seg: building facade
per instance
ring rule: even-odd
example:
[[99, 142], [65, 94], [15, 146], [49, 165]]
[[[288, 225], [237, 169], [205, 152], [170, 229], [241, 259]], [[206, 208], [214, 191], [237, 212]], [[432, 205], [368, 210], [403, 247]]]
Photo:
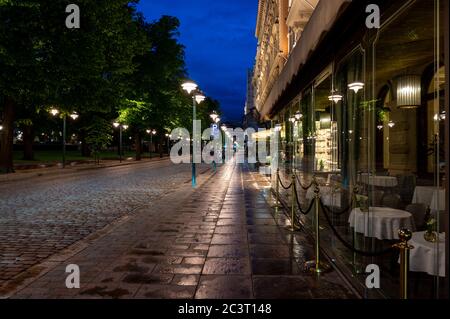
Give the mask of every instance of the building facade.
[[[323, 251], [364, 296], [376, 298], [395, 297], [399, 288], [397, 252], [380, 254], [398, 240], [398, 228], [409, 228], [413, 233], [412, 241], [420, 248], [411, 251], [410, 270], [411, 296], [421, 298], [448, 296], [448, 209], [448, 72], [448, 2], [440, 0], [384, 0], [362, 1], [340, 0], [259, 0], [256, 28], [258, 43], [253, 80], [256, 107], [262, 121], [271, 121], [273, 128], [280, 132], [279, 151], [273, 161], [280, 170], [281, 179], [288, 179], [294, 172], [304, 186], [313, 181], [319, 182], [324, 209], [329, 215], [320, 218]], [[371, 264], [380, 265], [384, 289], [372, 290], [365, 286], [364, 268]], [[367, 8], [374, 3], [380, 10], [381, 25], [377, 28], [370, 24], [372, 11]], [[311, 190], [298, 187], [302, 205], [307, 207], [314, 196]], [[306, 229], [312, 228], [313, 218], [299, 214], [298, 218]], [[439, 234], [441, 240], [423, 240], [430, 234]], [[272, 170], [272, 182], [277, 183], [276, 170]], [[289, 191], [282, 197], [289, 204]]]

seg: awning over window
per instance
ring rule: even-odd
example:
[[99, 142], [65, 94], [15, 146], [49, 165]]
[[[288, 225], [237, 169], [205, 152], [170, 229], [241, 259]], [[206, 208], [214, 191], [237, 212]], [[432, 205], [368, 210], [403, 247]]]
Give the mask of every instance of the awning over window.
[[264, 104], [260, 109], [261, 117], [264, 117], [270, 113], [274, 105], [283, 93], [294, 77], [299, 73], [301, 66], [305, 64], [309, 56], [316, 48], [323, 34], [331, 29], [339, 14], [343, 6], [351, 2], [353, 0], [321, 0], [318, 4], [306, 26], [297, 44], [290, 55], [288, 60], [283, 69], [280, 75], [276, 81], [267, 99]]

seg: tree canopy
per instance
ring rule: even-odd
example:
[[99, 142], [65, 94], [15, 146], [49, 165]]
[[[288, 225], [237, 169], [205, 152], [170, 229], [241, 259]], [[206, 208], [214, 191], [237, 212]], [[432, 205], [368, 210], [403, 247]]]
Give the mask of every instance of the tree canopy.
[[[12, 147], [15, 129], [22, 126], [28, 133], [26, 138], [34, 139], [32, 126], [42, 125], [43, 115], [50, 108], [58, 108], [62, 115], [77, 112], [80, 116], [80, 121], [77, 125], [81, 140], [85, 143], [99, 145], [91, 141], [109, 141], [105, 127], [106, 122], [118, 120], [129, 125], [135, 137], [136, 153], [139, 160], [141, 136], [146, 129], [152, 128], [162, 134], [179, 125], [188, 127], [191, 120], [191, 99], [179, 90], [183, 79], [187, 77], [184, 56], [184, 46], [178, 42], [180, 21], [175, 17], [163, 16], [158, 21], [148, 22], [136, 8], [137, 0], [77, 0], [81, 14], [80, 29], [70, 29], [65, 26], [67, 0], [0, 0], [0, 111], [3, 130], [0, 142], [0, 171], [12, 171]], [[93, 135], [98, 127], [102, 127], [97, 140]], [[210, 103], [207, 109], [218, 108], [218, 103]]]

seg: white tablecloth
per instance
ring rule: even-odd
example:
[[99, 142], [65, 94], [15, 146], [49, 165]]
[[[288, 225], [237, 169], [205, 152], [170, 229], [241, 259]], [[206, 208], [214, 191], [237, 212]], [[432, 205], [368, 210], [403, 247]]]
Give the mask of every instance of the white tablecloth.
[[365, 184], [368, 184], [373, 186], [384, 187], [394, 187], [398, 185], [398, 182], [396, 177], [390, 176], [379, 176], [375, 175], [361, 174], [359, 177], [359, 181]]
[[439, 189], [439, 192], [436, 187], [428, 186], [417, 186], [415, 189], [412, 201], [412, 203], [421, 203], [429, 207], [433, 211], [441, 211], [445, 210], [445, 189]]
[[[320, 193], [321, 199], [324, 205], [328, 206], [337, 207], [341, 207], [341, 193], [339, 189], [334, 188], [330, 186], [320, 186], [319, 189], [320, 189]], [[307, 200], [311, 200], [315, 198], [314, 187], [310, 187], [307, 192], [306, 197]]]
[[398, 239], [398, 230], [405, 227], [413, 231], [414, 229], [414, 225], [411, 213], [401, 210], [385, 207], [370, 207], [368, 212], [361, 212], [360, 208], [356, 208], [352, 210], [348, 221], [351, 227], [355, 228], [355, 232], [363, 234], [366, 237], [374, 237], [381, 240], [388, 239], [386, 240]]
[[434, 276], [445, 277], [445, 233], [439, 234], [440, 240], [439, 244], [429, 242], [424, 239], [424, 232], [414, 232], [412, 238], [408, 243], [415, 248], [410, 250], [410, 270], [416, 272], [424, 272]]

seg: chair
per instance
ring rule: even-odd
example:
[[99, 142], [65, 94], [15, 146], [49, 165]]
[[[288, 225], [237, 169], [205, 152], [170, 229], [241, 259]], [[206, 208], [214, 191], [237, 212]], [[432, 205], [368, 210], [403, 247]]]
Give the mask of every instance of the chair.
[[[450, 231], [449, 230], [448, 228], [449, 224], [449, 217], [447, 212], [441, 212], [440, 214], [440, 218], [439, 222], [440, 230], [441, 233]], [[447, 234], [446, 234], [447, 236], [449, 235]]]
[[401, 197], [402, 201], [405, 203], [409, 203], [413, 200], [412, 199], [417, 182], [416, 177], [415, 175], [397, 175], [398, 184], [397, 188], [397, 192]]
[[401, 203], [401, 199], [400, 195], [396, 194], [387, 194], [385, 195], [384, 195], [381, 202], [381, 206], [386, 207], [397, 209], [399, 208]]
[[424, 204], [420, 203], [414, 203], [416, 204], [411, 204], [406, 207], [405, 210], [411, 213], [413, 217], [415, 225], [417, 231], [420, 231], [425, 229], [425, 221], [427, 213], [427, 208]]
[[380, 190], [375, 190], [371, 192], [370, 191], [369, 197], [371, 200], [371, 206], [378, 207], [382, 206], [382, 200], [384, 195], [384, 191]]
[[[442, 233], [448, 231], [448, 213], [447, 213], [444, 211], [440, 211], [439, 214], [439, 232]], [[436, 215], [435, 211], [433, 214], [432, 212], [433, 217], [437, 216]]]

